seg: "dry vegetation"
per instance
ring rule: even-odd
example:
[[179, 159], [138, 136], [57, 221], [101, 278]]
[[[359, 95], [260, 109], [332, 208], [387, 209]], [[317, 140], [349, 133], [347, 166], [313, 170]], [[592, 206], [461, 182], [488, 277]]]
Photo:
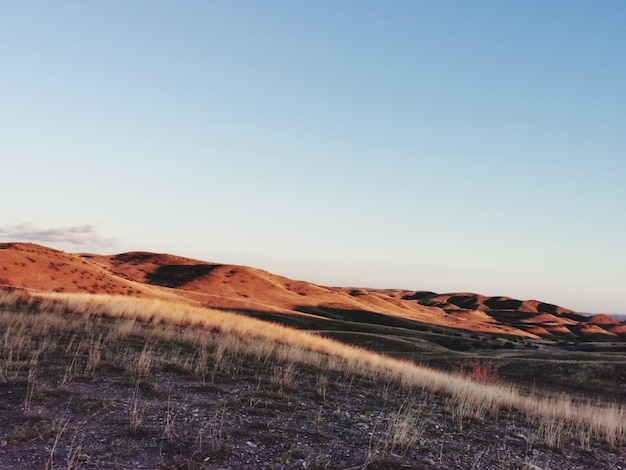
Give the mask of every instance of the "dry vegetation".
[[[594, 401], [539, 391], [530, 393], [500, 382], [492, 369], [476, 362], [468, 373], [450, 374], [379, 355], [313, 334], [225, 312], [186, 305], [118, 296], [29, 292], [17, 288], [0, 291], [0, 389], [4, 397], [0, 410], [0, 468], [292, 468], [304, 466], [322, 468], [422, 468], [549, 468], [622, 468], [626, 428], [626, 409], [622, 404]], [[297, 428], [316, 427], [309, 434], [320, 441], [283, 447]], [[320, 451], [336, 440], [348, 448], [346, 440], [355, 439], [354, 449], [340, 456]], [[287, 420], [273, 441], [268, 438], [282, 420]]]

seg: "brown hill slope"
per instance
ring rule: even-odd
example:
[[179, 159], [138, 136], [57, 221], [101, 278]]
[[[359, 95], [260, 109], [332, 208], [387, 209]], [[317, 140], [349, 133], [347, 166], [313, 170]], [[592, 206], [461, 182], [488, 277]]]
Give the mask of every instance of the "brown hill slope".
[[116, 276], [112, 276], [109, 272], [81, 257], [31, 243], [1, 243], [0, 248], [0, 284], [40, 290], [60, 292], [74, 292], [105, 293], [115, 295], [145, 295], [151, 291], [141, 284]]
[[533, 338], [548, 337], [583, 338], [588, 333], [596, 337], [602, 329], [615, 334], [615, 323], [594, 320], [595, 328], [583, 328], [590, 318], [562, 307], [534, 300], [525, 301], [504, 297], [488, 297], [471, 293], [438, 294], [427, 291], [415, 291], [327, 287], [290, 279], [250, 267], [205, 262], [166, 254], [135, 252], [112, 255], [70, 254], [29, 243], [0, 243], [0, 284], [52, 291], [101, 293], [150, 297], [164, 297], [215, 308], [238, 311], [244, 314], [308, 329], [322, 330], [336, 336], [355, 333], [402, 342], [416, 331], [429, 331], [439, 335], [429, 325], [504, 336]]

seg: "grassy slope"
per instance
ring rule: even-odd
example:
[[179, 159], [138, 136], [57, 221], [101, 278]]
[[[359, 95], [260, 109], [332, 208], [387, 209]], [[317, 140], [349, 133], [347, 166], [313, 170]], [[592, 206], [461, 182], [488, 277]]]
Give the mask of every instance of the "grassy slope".
[[[503, 384], [479, 383], [463, 376], [445, 374], [302, 332], [228, 313], [159, 301], [106, 296], [55, 294], [32, 294], [15, 290], [2, 292], [2, 389], [15, 392], [23, 416], [13, 416], [14, 430], [3, 435], [9, 451], [34, 441], [46, 443], [37, 458], [37, 463], [61, 455], [66, 465], [80, 463], [82, 453], [88, 444], [80, 426], [89, 427], [111, 408], [121, 410], [110, 420], [108, 433], [140, 444], [146, 432], [160, 443], [147, 458], [159, 465], [171, 464], [176, 456], [192, 450], [191, 467], [220, 468], [220, 462], [237, 461], [237, 436], [218, 437], [219, 409], [207, 420], [186, 425], [179, 420], [177, 436], [173, 429], [176, 417], [189, 411], [186, 399], [200, 406], [203, 394], [238, 393], [256, 380], [256, 391], [244, 396], [247, 408], [254, 409], [255, 400], [264, 401], [263, 393], [268, 393], [275, 408], [279, 401], [305, 400], [313, 388], [319, 400], [330, 382], [359, 384], [349, 394], [368, 396], [382, 407], [381, 396], [367, 391], [393, 389], [396, 398], [388, 413], [366, 422], [379, 428], [371, 436], [375, 443], [361, 443], [358, 464], [390, 464], [400, 458], [415, 464], [421, 459], [417, 444], [423, 433], [413, 425], [423, 411], [424, 399], [437, 403], [439, 413], [447, 414], [442, 423], [462, 438], [474, 422], [492, 426], [511, 426], [512, 415], [529, 459], [528, 446], [545, 449], [545, 445], [578, 462], [600, 445], [611, 449], [593, 453], [595, 463], [619, 461], [626, 427], [626, 413], [622, 407], [605, 403], [588, 403], [562, 396], [528, 395]], [[170, 411], [171, 393], [164, 384], [164, 380], [185, 383], [185, 394], [176, 394], [177, 412]], [[122, 449], [108, 448], [108, 459], [125, 460]], [[201, 450], [196, 442], [205, 433], [213, 443]], [[77, 398], [91, 402], [87, 411], [71, 405]], [[115, 386], [126, 391], [123, 399], [113, 399]], [[454, 462], [476, 457], [474, 453], [465, 457], [457, 449]], [[341, 468], [341, 461], [325, 460], [330, 468]], [[321, 414], [335, 406], [322, 400]], [[412, 396], [409, 413], [403, 404], [407, 396]], [[63, 416], [63, 402], [73, 413]], [[84, 467], [93, 457], [82, 455]], [[243, 446], [254, 436], [246, 434]], [[428, 446], [438, 446], [436, 437]], [[145, 424], [149, 415], [154, 424]], [[87, 397], [81, 391], [90, 390]]]

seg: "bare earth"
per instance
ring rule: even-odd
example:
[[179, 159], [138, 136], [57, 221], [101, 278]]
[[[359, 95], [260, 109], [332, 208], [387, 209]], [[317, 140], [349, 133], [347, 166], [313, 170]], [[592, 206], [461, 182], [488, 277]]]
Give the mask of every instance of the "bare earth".
[[[138, 379], [124, 366], [138, 359], [146, 345], [138, 338], [115, 341], [102, 351], [102, 361], [91, 375], [83, 372], [88, 358], [74, 351], [71, 332], [59, 338], [54, 349], [35, 374], [36, 388], [27, 411], [24, 404], [29, 388], [28, 370], [20, 371], [16, 380], [0, 384], [0, 469], [82, 468], [87, 469], [168, 469], [178, 468], [237, 469], [346, 469], [350, 468], [391, 469], [407, 468], [420, 469], [626, 469], [624, 448], [611, 448], [592, 439], [584, 444], [576, 437], [549, 448], [522, 416], [511, 410], [479, 418], [461, 418], [450, 398], [334, 372], [325, 372], [270, 360], [261, 362], [239, 354], [224, 354], [204, 378], [166, 359], [173, 352], [184, 357], [186, 348], [175, 345], [156, 345], [163, 361], [154, 360], [149, 373]], [[414, 441], [402, 441], [403, 424]], [[216, 351], [209, 351], [210, 358], [215, 358]]]

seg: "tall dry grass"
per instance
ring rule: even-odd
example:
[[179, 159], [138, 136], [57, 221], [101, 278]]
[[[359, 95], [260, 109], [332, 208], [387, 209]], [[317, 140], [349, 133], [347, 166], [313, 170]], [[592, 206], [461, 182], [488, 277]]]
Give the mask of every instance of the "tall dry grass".
[[[79, 332], [87, 319], [105, 317], [120, 320], [110, 330], [106, 339], [99, 338], [95, 343], [99, 349], [102, 341], [144, 334], [146, 346], [141, 354], [129, 367], [130, 374], [138, 384], [148, 373], [155, 356], [155, 341], [186, 343], [199, 348], [196, 365], [188, 365], [192, 372], [205, 379], [207, 337], [212, 333], [219, 333], [213, 359], [217, 367], [226, 352], [239, 353], [262, 360], [272, 357], [286, 364], [301, 364], [324, 370], [335, 370], [347, 375], [355, 374], [383, 382], [393, 381], [409, 389], [417, 389], [448, 395], [458, 417], [496, 415], [499, 410], [515, 409], [525, 414], [529, 422], [536, 424], [545, 440], [558, 449], [566, 430], [573, 430], [585, 439], [592, 435], [614, 447], [626, 441], [626, 408], [620, 404], [595, 401], [582, 401], [566, 395], [528, 394], [510, 385], [495, 383], [479, 383], [465, 376], [446, 373], [381, 355], [306, 332], [231, 313], [164, 301], [105, 295], [47, 293], [10, 289], [0, 291], [0, 325], [5, 331], [2, 348], [5, 360], [0, 370], [0, 374], [10, 374], [20, 367], [20, 358], [28, 348], [27, 335], [19, 335], [27, 328], [43, 332], [66, 327], [70, 322]], [[292, 368], [276, 372], [276, 381], [288, 385]], [[11, 315], [11, 310], [40, 314], [31, 317]], [[95, 365], [84, 368], [91, 373], [99, 359], [97, 351], [92, 360]], [[151, 325], [149, 337], [145, 337], [145, 325]]]

